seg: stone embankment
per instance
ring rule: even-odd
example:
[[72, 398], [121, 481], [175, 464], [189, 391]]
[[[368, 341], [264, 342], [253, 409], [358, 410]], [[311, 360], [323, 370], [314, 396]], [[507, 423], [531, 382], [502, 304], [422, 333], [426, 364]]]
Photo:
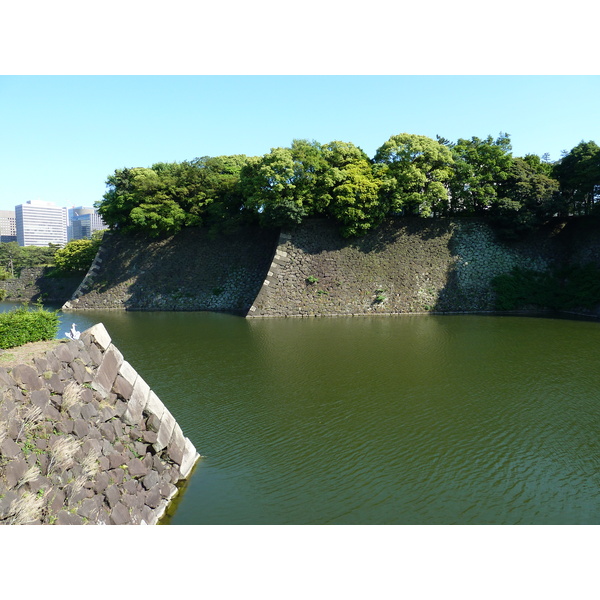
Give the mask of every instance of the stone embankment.
[[592, 261], [600, 265], [600, 238], [596, 221], [587, 225], [576, 220], [552, 223], [521, 241], [501, 242], [485, 220], [472, 218], [456, 219], [399, 218], [390, 220], [360, 239], [343, 239], [336, 225], [325, 219], [309, 219], [294, 231], [280, 232], [251, 227], [228, 236], [211, 237], [207, 231], [192, 227], [172, 237], [159, 240], [113, 233], [105, 239], [91, 269], [71, 300], [64, 304], [63, 310], [90, 309], [229, 311], [249, 317], [288, 317], [446, 312], [478, 312], [495, 310], [495, 297], [492, 282], [495, 276], [509, 272], [515, 267], [547, 271], [568, 262], [583, 264]]
[[272, 258], [277, 238], [277, 232], [254, 227], [248, 227], [233, 234], [213, 236], [206, 230], [192, 226], [169, 238], [152, 239], [142, 235], [121, 235], [114, 233], [107, 235], [88, 273], [69, 301], [65, 303], [64, 309], [103, 309], [177, 311], [225, 311], [245, 314], [256, 296]]
[[186, 437], [170, 412], [114, 345], [102, 323], [81, 333], [80, 339], [58, 341], [27, 364], [18, 364], [9, 369], [0, 369], [0, 524], [157, 524], [178, 491], [177, 485], [189, 476], [200, 455]]
[[18, 302], [35, 302], [39, 300], [43, 302], [62, 304], [71, 297], [81, 280], [81, 276], [73, 277], [48, 277], [49, 267], [32, 267], [22, 269], [19, 277], [0, 281], [0, 290], [5, 290], [6, 294], [4, 300]]
[[281, 233], [274, 257], [262, 287], [248, 313], [249, 317], [360, 315], [437, 312], [474, 312], [494, 310], [495, 299], [491, 283], [495, 276], [518, 267], [548, 270], [563, 252], [551, 232], [543, 232], [524, 243], [501, 244], [487, 223], [473, 219], [456, 220], [404, 219], [384, 223], [375, 232], [357, 240], [346, 240], [339, 235], [334, 225], [325, 221], [309, 221], [296, 231]]

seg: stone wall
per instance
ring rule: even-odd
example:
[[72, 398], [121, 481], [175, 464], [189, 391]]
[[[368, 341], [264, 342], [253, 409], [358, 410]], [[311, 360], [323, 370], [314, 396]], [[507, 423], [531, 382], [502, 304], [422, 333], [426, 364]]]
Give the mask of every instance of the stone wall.
[[39, 301], [62, 304], [71, 297], [81, 280], [81, 276], [73, 277], [46, 277], [48, 267], [32, 267], [22, 269], [20, 276], [17, 278], [0, 281], [0, 289], [4, 289], [7, 293], [5, 300], [19, 302], [34, 302]]
[[170, 412], [114, 345], [102, 323], [81, 333], [80, 340], [62, 340], [27, 364], [20, 364], [8, 369], [0, 368], [0, 524], [156, 524], [178, 491], [177, 484], [189, 476], [199, 456], [190, 440], [186, 438]]
[[322, 220], [309, 221], [295, 231], [281, 234], [275, 255], [261, 289], [248, 313], [248, 317], [291, 316], [359, 315], [432, 312], [489, 311], [495, 309], [491, 281], [495, 275], [506, 272], [517, 266], [546, 270], [563, 256], [562, 245], [552, 230], [541, 232], [521, 243], [501, 243], [487, 224], [477, 219], [451, 220], [405, 219], [387, 221], [377, 231], [358, 240], [350, 241], [342, 238], [333, 224]]
[[208, 231], [198, 228], [187, 228], [174, 236], [155, 240], [142, 236], [112, 234], [106, 235], [98, 254], [86, 277], [63, 309], [93, 309], [227, 311], [246, 314], [264, 279], [264, 275], [272, 258], [277, 238], [276, 232], [254, 227], [249, 227], [230, 235], [211, 236]]
[[359, 315], [437, 312], [477, 312], [494, 310], [493, 277], [517, 267], [546, 270], [565, 261], [600, 263], [600, 236], [596, 221], [554, 223], [519, 242], [501, 242], [486, 222], [479, 219], [438, 219], [400, 218], [389, 220], [363, 238], [349, 240], [341, 237], [335, 224], [323, 219], [308, 220], [294, 231], [280, 233], [258, 228], [249, 228], [230, 236], [211, 237], [206, 231], [192, 228], [170, 238], [159, 240], [113, 234], [107, 237], [88, 275], [64, 309], [107, 308], [134, 310], [170, 310], [227, 311], [255, 317]]

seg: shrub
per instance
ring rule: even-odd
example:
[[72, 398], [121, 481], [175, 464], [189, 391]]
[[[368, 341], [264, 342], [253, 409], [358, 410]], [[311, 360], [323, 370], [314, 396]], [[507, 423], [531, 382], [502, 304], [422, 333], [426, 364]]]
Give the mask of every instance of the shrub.
[[556, 305], [555, 288], [553, 284], [553, 277], [548, 273], [535, 271], [530, 269], [514, 268], [511, 272], [496, 276], [492, 281], [492, 285], [496, 294], [496, 309], [501, 310], [514, 310], [532, 305], [548, 308], [559, 308]]
[[36, 309], [30, 310], [25, 306], [0, 314], [0, 348], [5, 349], [23, 345], [29, 342], [54, 339], [57, 333], [59, 325], [58, 311], [47, 311], [39, 304]]
[[95, 257], [102, 239], [98, 237], [93, 239], [87, 239], [73, 240], [67, 243], [65, 247], [56, 251], [54, 258], [56, 269], [56, 273], [61, 275], [74, 274], [84, 274], [90, 267]]
[[600, 304], [600, 269], [595, 265], [590, 264], [582, 266], [572, 265], [560, 269], [553, 273], [515, 268], [511, 272], [497, 276], [492, 282], [493, 287], [496, 293], [496, 308], [500, 310], [513, 310], [530, 306], [535, 306], [557, 310], [566, 310], [580, 308], [593, 309]]
[[561, 309], [567, 309], [584, 308], [589, 309], [593, 309], [600, 304], [600, 268], [594, 264], [589, 264], [581, 266], [569, 266], [558, 271], [556, 275], [557, 279], [557, 293]]

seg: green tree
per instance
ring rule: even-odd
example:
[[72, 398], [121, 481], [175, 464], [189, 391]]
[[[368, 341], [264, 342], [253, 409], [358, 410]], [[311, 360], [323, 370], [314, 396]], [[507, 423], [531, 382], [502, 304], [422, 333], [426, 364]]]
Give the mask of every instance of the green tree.
[[452, 153], [454, 157], [454, 174], [450, 184], [451, 200], [451, 212], [463, 212], [469, 214], [482, 214], [496, 201], [501, 198], [500, 194], [502, 184], [509, 176], [509, 170], [512, 163], [511, 146], [509, 134], [501, 134], [495, 141], [490, 135], [485, 139], [474, 137], [469, 140], [460, 138], [457, 143], [451, 145]]
[[314, 204], [317, 183], [325, 164], [322, 157], [322, 151], [319, 143], [302, 140], [294, 140], [291, 148], [274, 148], [267, 154], [246, 164], [241, 173], [240, 182], [245, 207], [258, 215], [259, 222], [264, 226], [291, 227], [297, 225], [307, 216], [318, 210]]
[[21, 266], [22, 249], [17, 242], [6, 242], [4, 243], [0, 243], [0, 265], [6, 268], [6, 270], [10, 272], [11, 276], [17, 276], [20, 270]]
[[330, 167], [327, 156], [327, 152], [321, 144], [313, 140], [295, 139], [292, 143], [290, 150], [294, 162], [295, 172], [294, 182], [303, 205], [308, 213], [317, 215], [324, 214], [326, 206], [320, 204], [319, 189], [321, 178]]
[[140, 199], [136, 196], [133, 181], [134, 169], [126, 168], [121, 169], [116, 169], [113, 175], [108, 176], [106, 183], [108, 189], [101, 201], [95, 203], [95, 207], [105, 223], [109, 228], [127, 230], [131, 228], [130, 217], [131, 210], [140, 204]]
[[517, 237], [539, 227], [559, 210], [557, 195], [559, 187], [558, 182], [544, 174], [545, 170], [537, 161], [525, 158], [514, 158], [508, 170], [508, 175], [501, 185], [502, 189], [491, 208], [492, 219], [504, 237]]
[[553, 164], [550, 160], [549, 156], [547, 153], [541, 156], [543, 157], [533, 154], [529, 154], [525, 155], [522, 159], [532, 167], [535, 171], [548, 177], [552, 178], [553, 174]]
[[61, 274], [83, 274], [89, 269], [96, 255], [101, 242], [101, 236], [93, 236], [93, 239], [87, 239], [73, 240], [67, 243], [64, 248], [57, 250], [55, 257], [55, 262], [56, 270]]
[[373, 161], [387, 166], [387, 171], [382, 172], [382, 197], [392, 213], [417, 214], [424, 216], [446, 214], [449, 204], [448, 185], [453, 174], [452, 167], [454, 162], [451, 151], [441, 143], [425, 136], [403, 133], [392, 137], [377, 150]]
[[291, 151], [287, 148], [273, 148], [269, 153], [247, 164], [242, 170], [240, 183], [244, 197], [244, 206], [257, 216], [262, 226], [289, 227], [298, 224], [307, 213], [302, 207], [302, 199], [298, 196], [294, 182], [294, 163]]
[[198, 219], [199, 224], [206, 224], [214, 230], [230, 230], [243, 223], [247, 216], [244, 210], [244, 200], [240, 185], [240, 178], [243, 167], [252, 159], [244, 155], [221, 156], [197, 158], [188, 163], [183, 163], [186, 173], [186, 178], [193, 193], [184, 205], [185, 210]]
[[151, 235], [174, 234], [187, 224], [197, 224], [197, 219], [182, 208], [187, 190], [181, 176], [182, 167], [175, 163], [157, 163], [151, 168], [118, 169], [107, 180], [108, 191], [104, 194], [102, 202], [96, 204], [97, 209], [106, 224], [113, 229], [117, 228], [124, 231], [145, 231]]
[[143, 168], [132, 169], [132, 183], [135, 191], [136, 205], [130, 212], [129, 216], [132, 229], [148, 231], [151, 235], [172, 234], [177, 233], [186, 222], [186, 214], [179, 204], [177, 197], [177, 178], [172, 167], [160, 163], [151, 169]]
[[316, 205], [341, 224], [341, 234], [346, 237], [362, 235], [380, 223], [385, 214], [385, 210], [380, 202], [379, 193], [382, 183], [381, 178], [376, 175], [370, 160], [362, 150], [349, 142], [333, 141], [323, 147], [323, 156], [327, 167], [322, 169], [317, 188]]
[[598, 211], [597, 205], [600, 205], [600, 147], [593, 141], [586, 142], [582, 141], [556, 163], [554, 170], [554, 175], [560, 184], [561, 195], [570, 214], [581, 215], [587, 215]]
[[0, 266], [3, 266], [8, 271], [18, 277], [23, 268], [45, 266], [53, 264], [55, 253], [60, 246], [52, 243], [48, 246], [29, 246], [23, 247], [19, 246], [17, 242], [9, 242], [7, 243], [0, 243]]

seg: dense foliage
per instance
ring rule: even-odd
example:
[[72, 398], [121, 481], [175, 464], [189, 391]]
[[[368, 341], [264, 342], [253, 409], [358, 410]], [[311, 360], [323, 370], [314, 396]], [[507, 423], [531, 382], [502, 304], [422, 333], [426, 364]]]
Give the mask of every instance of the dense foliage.
[[17, 308], [5, 313], [0, 313], [0, 348], [4, 349], [19, 346], [31, 342], [54, 339], [57, 335], [59, 323], [58, 311], [46, 311], [40, 304], [34, 309], [29, 309], [25, 306]]
[[376, 152], [372, 159], [353, 143], [338, 141], [322, 144], [315, 141], [294, 140], [289, 148], [274, 148], [262, 157], [239, 155], [198, 158], [180, 163], [157, 163], [148, 168], [120, 168], [107, 179], [108, 190], [96, 207], [109, 227], [127, 231], [143, 231], [153, 235], [170, 235], [187, 226], [205, 226], [215, 230], [233, 228], [242, 223], [257, 222], [266, 227], [292, 227], [311, 217], [327, 217], [338, 223], [344, 236], [362, 235], [390, 215], [447, 216], [488, 216], [504, 236], [515, 237], [535, 229], [553, 216], [600, 214], [600, 148], [593, 142], [582, 142], [553, 164], [544, 156], [513, 157], [510, 136], [463, 139], [453, 142], [440, 137], [434, 140], [425, 136], [403, 133], [389, 138]]
[[527, 269], [514, 269], [509, 273], [499, 275], [492, 282], [496, 295], [496, 307], [500, 310], [515, 310], [533, 307], [560, 310], [593, 309], [600, 304], [600, 268], [592, 263], [585, 265], [572, 265], [561, 268], [553, 272], [543, 272]]
[[17, 242], [10, 242], [6, 243], [0, 243], [0, 269], [2, 269], [11, 277], [18, 277], [22, 269], [28, 267], [45, 266], [54, 264], [54, 257], [59, 247], [60, 246], [52, 244], [46, 247], [28, 246], [23, 247], [19, 246]]
[[67, 275], [84, 274], [90, 267], [95, 257], [102, 240], [102, 232], [94, 232], [101, 235], [95, 235], [90, 239], [85, 239], [73, 240], [67, 243], [65, 247], [57, 250], [54, 259], [57, 275]]

